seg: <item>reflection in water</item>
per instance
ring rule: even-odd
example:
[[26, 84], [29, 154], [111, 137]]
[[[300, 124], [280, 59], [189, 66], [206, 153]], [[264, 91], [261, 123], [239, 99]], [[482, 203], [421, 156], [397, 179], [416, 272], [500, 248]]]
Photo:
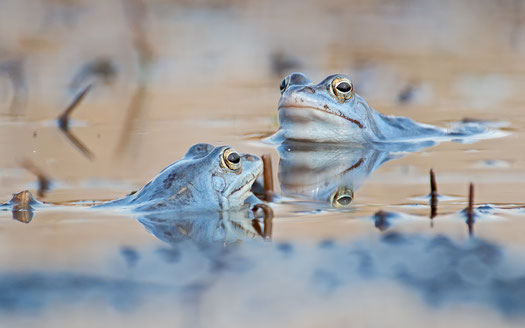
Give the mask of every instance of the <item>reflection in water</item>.
[[58, 127], [64, 134], [73, 144], [76, 148], [80, 150], [88, 159], [93, 160], [94, 156], [92, 152], [71, 132], [70, 127], [70, 116], [73, 111], [80, 103], [90, 90], [93, 85], [89, 84], [76, 96], [72, 102], [57, 119]]
[[292, 196], [300, 196], [319, 201], [328, 202], [332, 206], [338, 208], [350, 207], [356, 190], [361, 186], [371, 173], [384, 163], [397, 157], [390, 153], [369, 147], [343, 147], [339, 145], [323, 144], [311, 144], [288, 142], [279, 146], [278, 151], [280, 156], [279, 169], [279, 179], [283, 193]]
[[26, 190], [21, 192], [13, 194], [12, 199], [7, 203], [0, 205], [0, 210], [8, 210], [12, 211], [12, 217], [16, 220], [25, 223], [29, 223], [32, 221], [34, 213], [33, 214], [34, 207], [43, 204], [35, 199], [29, 191]]
[[138, 217], [138, 221], [150, 232], [159, 239], [169, 244], [175, 245], [187, 240], [191, 240], [199, 244], [222, 243], [226, 244], [235, 243], [240, 241], [249, 239], [262, 238], [266, 239], [271, 237], [271, 222], [273, 215], [265, 214], [263, 221], [256, 217], [252, 211], [248, 209], [236, 211], [223, 211], [191, 212], [169, 211], [156, 212]]

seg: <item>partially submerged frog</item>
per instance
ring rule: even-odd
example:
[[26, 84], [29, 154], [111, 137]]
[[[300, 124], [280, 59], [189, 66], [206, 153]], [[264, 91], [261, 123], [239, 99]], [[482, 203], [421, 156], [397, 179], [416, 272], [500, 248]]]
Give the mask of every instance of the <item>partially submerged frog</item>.
[[247, 199], [254, 196], [251, 192], [251, 186], [263, 170], [262, 160], [258, 157], [250, 154], [239, 154], [232, 148], [228, 146], [215, 147], [209, 144], [201, 143], [191, 147], [183, 158], [167, 167], [137, 192], [120, 199], [95, 206], [99, 208], [114, 206], [130, 207], [134, 210], [139, 211], [165, 210], [192, 211], [215, 210], [228, 210], [241, 208]]
[[458, 130], [450, 131], [434, 126], [418, 123], [408, 118], [384, 115], [372, 109], [362, 97], [355, 93], [353, 84], [349, 77], [342, 74], [330, 75], [318, 84], [313, 84], [303, 73], [293, 73], [284, 78], [280, 86], [281, 96], [278, 105], [278, 111], [280, 130], [272, 139], [288, 139], [315, 142], [329, 142], [370, 143], [391, 142], [428, 139], [444, 137], [449, 139], [467, 137], [487, 131], [484, 127], [478, 124], [468, 124], [463, 126]]
[[[215, 147], [209, 144], [200, 143], [191, 147], [183, 158], [167, 167], [154, 178], [138, 191], [122, 198], [90, 207], [99, 209], [116, 208], [142, 212], [146, 211], [175, 210], [179, 212], [194, 212], [235, 210], [245, 208], [246, 203], [252, 204], [258, 201], [251, 191], [252, 185], [263, 169], [262, 161], [259, 157], [248, 154], [240, 154], [228, 146]], [[25, 212], [32, 215], [33, 207], [45, 205], [36, 201], [28, 191], [25, 191], [14, 195], [12, 201], [0, 206], [0, 209], [13, 211], [13, 215]], [[30, 219], [25, 218], [24, 221], [29, 223]]]

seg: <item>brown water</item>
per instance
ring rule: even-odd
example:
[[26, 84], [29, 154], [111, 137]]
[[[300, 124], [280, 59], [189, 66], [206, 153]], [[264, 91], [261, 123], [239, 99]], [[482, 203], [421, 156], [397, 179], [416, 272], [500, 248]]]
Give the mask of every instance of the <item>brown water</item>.
[[[188, 147], [198, 142], [230, 145], [242, 152], [271, 155], [276, 180], [279, 160], [276, 148], [259, 140], [278, 129], [276, 111], [279, 81], [290, 71], [303, 71], [315, 82], [334, 72], [350, 74], [358, 91], [376, 110], [443, 127], [466, 118], [498, 122], [507, 136], [468, 144], [446, 142], [383, 164], [356, 191], [351, 211], [328, 210], [325, 205], [287, 196], [274, 204], [272, 244], [240, 246], [239, 255], [257, 264], [254, 273], [216, 272], [210, 269], [210, 257], [189, 246], [171, 246], [151, 235], [133, 216], [86, 211], [77, 206], [38, 210], [29, 225], [13, 220], [9, 211], [0, 212], [0, 289], [22, 295], [18, 304], [0, 299], [3, 312], [0, 325], [38, 326], [42, 327], [107, 325], [234, 326], [384, 326], [396, 321], [396, 326], [420, 326], [422, 321], [431, 326], [523, 326], [523, 317], [510, 317], [481, 303], [447, 302], [436, 308], [423, 302], [418, 293], [387, 280], [352, 284], [321, 298], [305, 277], [322, 263], [323, 256], [309, 249], [322, 240], [334, 239], [339, 243], [377, 240], [387, 232], [430, 235], [442, 234], [462, 244], [470, 239], [465, 221], [456, 213], [465, 208], [469, 182], [475, 182], [475, 204], [491, 203], [497, 209], [494, 215], [476, 220], [474, 235], [514, 254], [505, 260], [516, 266], [525, 246], [523, 186], [525, 182], [523, 117], [525, 74], [525, 9], [522, 1], [406, 1], [246, 1], [149, 1], [142, 15], [133, 10], [139, 1], [47, 1], [5, 1], [0, 4], [0, 187], [0, 200], [8, 202], [12, 193], [27, 189], [36, 192], [36, 176], [22, 167], [29, 161], [53, 180], [50, 190], [39, 200], [61, 204], [118, 198], [140, 187], [163, 168], [184, 155]], [[95, 84], [74, 113], [71, 131], [90, 151], [91, 160], [58, 129], [55, 120], [87, 83]], [[428, 169], [436, 171], [439, 193], [447, 197], [439, 201], [438, 214], [432, 224], [428, 218]], [[383, 233], [369, 217], [380, 209], [419, 216], [396, 222]], [[81, 74], [83, 68], [101, 58], [111, 63], [105, 79]], [[281, 242], [291, 242], [297, 250], [287, 264], [272, 250]], [[158, 252], [169, 252], [172, 247], [183, 255], [176, 267], [160, 259]], [[49, 292], [28, 282], [45, 285], [73, 281]], [[11, 290], [13, 278], [31, 274], [48, 275], [29, 277]], [[235, 258], [226, 256], [226, 263], [235, 263]]]

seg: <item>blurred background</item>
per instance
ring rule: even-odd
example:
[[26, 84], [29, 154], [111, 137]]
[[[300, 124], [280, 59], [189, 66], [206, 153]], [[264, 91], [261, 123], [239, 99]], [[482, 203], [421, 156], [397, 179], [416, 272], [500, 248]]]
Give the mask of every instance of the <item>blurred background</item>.
[[[165, 165], [183, 153], [189, 145], [199, 141], [224, 142], [237, 139], [228, 136], [258, 136], [275, 130], [279, 82], [291, 71], [302, 71], [316, 82], [329, 74], [339, 72], [351, 75], [358, 92], [375, 108], [387, 114], [411, 115], [416, 121], [431, 116], [436, 124], [466, 117], [499, 119], [502, 111], [516, 112], [524, 105], [525, 35], [525, 2], [518, 0], [445, 1], [415, 0], [240, 1], [96, 0], [2, 0], [0, 4], [0, 115], [6, 120], [33, 123], [21, 132], [19, 125], [8, 124], [2, 129], [0, 147], [5, 155], [0, 160], [0, 167], [15, 168], [21, 158], [28, 158], [64, 178], [75, 178], [80, 168], [84, 176], [107, 177], [114, 165], [110, 159], [127, 155], [133, 159], [120, 164], [115, 177], [126, 177], [138, 171], [150, 176], [157, 168], [148, 169], [153, 160]], [[61, 136], [43, 128], [42, 122], [56, 118], [81, 90], [91, 83], [95, 86], [72, 116], [77, 122], [77, 135], [97, 160], [90, 163]], [[3, 198], [12, 191], [1, 188]]]
[[[277, 130], [277, 106], [280, 81], [290, 72], [301, 71], [317, 83], [333, 72], [350, 75], [356, 90], [376, 110], [444, 127], [464, 119], [487, 120], [511, 133], [508, 137], [469, 144], [447, 143], [387, 163], [377, 170], [357, 192], [351, 212], [322, 211], [302, 203], [274, 204], [274, 241], [383, 236], [367, 217], [384, 208], [422, 215], [392, 229], [404, 232], [443, 233], [463, 241], [469, 240], [463, 217], [446, 218], [431, 226], [428, 221], [428, 169], [437, 171], [439, 193], [448, 196], [440, 201], [439, 214], [455, 214], [464, 208], [468, 182], [476, 182], [476, 204], [491, 203], [500, 206], [522, 206], [525, 158], [523, 137], [525, 93], [525, 0], [310, 0], [294, 1], [272, 0], [0, 0], [0, 204], [9, 200], [13, 192], [38, 189], [37, 176], [46, 175], [51, 183], [38, 199], [58, 203], [114, 199], [139, 188], [163, 168], [183, 156], [188, 147], [198, 142], [232, 145], [240, 151], [258, 154], [271, 153], [276, 177], [279, 158], [274, 147], [259, 141]], [[29, 226], [12, 220], [10, 211], [0, 212], [0, 266], [22, 272], [70, 272], [173, 282], [164, 262], [158, 270], [148, 265], [157, 254], [146, 252], [162, 243], [132, 217], [57, 209], [38, 212]], [[299, 326], [306, 326], [310, 319], [320, 324], [355, 305], [353, 317], [384, 321], [377, 326], [391, 325], [391, 319], [408, 321], [407, 326], [434, 321], [435, 314], [410, 293], [407, 303], [399, 302], [399, 287], [363, 289], [350, 303], [313, 299], [317, 315], [306, 316], [295, 296], [311, 283], [299, 264], [292, 269], [307, 282], [302, 285], [286, 284], [288, 299], [271, 305], [294, 310], [286, 313]], [[274, 291], [264, 271], [254, 278], [201, 296], [203, 318], [228, 327], [230, 305], [221, 296], [232, 293], [256, 315], [261, 309], [245, 301], [262, 291]], [[476, 236], [507, 245], [523, 245], [524, 224], [519, 215], [500, 214], [497, 220], [476, 221]], [[60, 321], [86, 327], [86, 312], [115, 323], [123, 319], [119, 312], [111, 312], [94, 300], [91, 307], [75, 306], [60, 320], [52, 310], [38, 325], [53, 327]], [[449, 310], [441, 312], [441, 322], [476, 327], [501, 325], [499, 315]], [[172, 323], [172, 302], [160, 308], [151, 307], [126, 318], [129, 325], [138, 326], [160, 319]], [[87, 92], [74, 109], [68, 127], [60, 131], [56, 120], [83, 90]], [[191, 276], [202, 263], [177, 270], [181, 276]], [[15, 317], [2, 323], [23, 323], [23, 316]], [[133, 265], [138, 261], [143, 271], [134, 276]], [[0, 291], [12, 281], [0, 278]], [[377, 315], [376, 309], [392, 309], [390, 313]], [[239, 321], [251, 322], [253, 317], [241, 315]], [[21, 300], [33, 301], [38, 291]], [[254, 292], [253, 281], [262, 281]], [[185, 293], [178, 301], [186, 304]]]

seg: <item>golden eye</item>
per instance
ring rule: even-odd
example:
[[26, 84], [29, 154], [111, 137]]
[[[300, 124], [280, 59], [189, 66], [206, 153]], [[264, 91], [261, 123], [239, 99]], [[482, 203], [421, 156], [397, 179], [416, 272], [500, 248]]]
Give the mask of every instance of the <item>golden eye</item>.
[[240, 169], [241, 165], [241, 158], [239, 154], [233, 149], [229, 148], [224, 151], [222, 156], [222, 160], [225, 165], [225, 166], [234, 171]]
[[290, 78], [288, 75], [287, 77], [285, 77], [282, 81], [280, 85], [280, 91], [282, 95], [286, 90], [289, 84]]
[[332, 82], [332, 89], [333, 93], [339, 100], [344, 101], [349, 100], [353, 95], [353, 85], [351, 81], [347, 78], [343, 77], [337, 77], [339, 78], [335, 78]]
[[336, 208], [345, 208], [350, 207], [351, 203], [353, 199], [353, 192], [352, 190], [348, 188], [343, 186], [338, 188], [335, 193], [331, 196], [330, 201], [331, 205]]

